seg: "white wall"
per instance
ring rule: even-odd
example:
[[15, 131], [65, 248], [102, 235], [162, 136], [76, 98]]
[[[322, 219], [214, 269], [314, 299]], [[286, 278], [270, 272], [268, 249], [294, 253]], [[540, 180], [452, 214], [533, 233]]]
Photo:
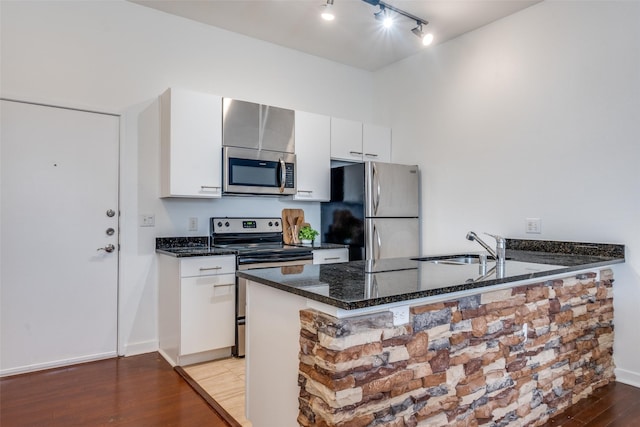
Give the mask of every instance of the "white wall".
[[[615, 268], [615, 358], [619, 379], [640, 386], [640, 332], [636, 324], [640, 296], [640, 167], [640, 2], [594, 1], [547, 1], [393, 65], [375, 74], [376, 117], [388, 121], [394, 131], [393, 161], [408, 162], [418, 158], [423, 178], [423, 250], [428, 253], [481, 249], [464, 238], [468, 230], [495, 232], [507, 237], [620, 243], [626, 245], [627, 263]], [[526, 217], [542, 218], [542, 235], [524, 234]]]
[[[295, 206], [305, 209], [307, 220], [319, 227], [319, 207], [317, 203], [285, 203], [269, 198], [238, 198], [188, 201], [158, 200], [157, 147], [138, 143], [138, 116], [168, 87], [185, 88], [296, 109], [370, 122], [372, 98], [370, 73], [221, 30], [120, 0], [98, 1], [4, 1], [0, 2], [1, 34], [1, 95], [5, 97], [122, 114], [121, 163], [121, 207], [120, 321], [121, 349], [127, 354], [155, 350], [157, 346], [156, 298], [157, 292], [155, 237], [208, 233], [207, 219], [211, 216], [254, 214], [279, 216], [282, 208]], [[141, 213], [155, 213], [156, 228], [139, 228], [136, 220]], [[187, 217], [199, 217], [199, 233], [187, 233]]]

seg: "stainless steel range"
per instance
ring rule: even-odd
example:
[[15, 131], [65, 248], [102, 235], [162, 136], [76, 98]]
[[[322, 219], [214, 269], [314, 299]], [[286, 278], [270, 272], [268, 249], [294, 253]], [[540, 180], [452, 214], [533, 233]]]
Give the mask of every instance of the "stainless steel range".
[[[312, 248], [283, 244], [283, 231], [281, 218], [266, 217], [258, 218], [210, 218], [210, 228], [211, 246], [215, 247], [233, 249], [237, 251], [236, 264], [238, 270], [245, 270], [257, 268], [277, 267], [309, 264], [313, 262]], [[246, 280], [236, 278], [236, 344], [232, 351], [233, 355], [237, 357], [243, 357], [245, 352], [246, 296]]]

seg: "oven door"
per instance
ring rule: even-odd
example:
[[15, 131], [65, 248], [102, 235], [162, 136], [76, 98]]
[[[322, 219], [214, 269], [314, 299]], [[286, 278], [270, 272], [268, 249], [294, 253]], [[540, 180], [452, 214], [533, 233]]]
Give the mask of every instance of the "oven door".
[[223, 192], [234, 194], [255, 194], [288, 195], [296, 194], [296, 158], [294, 153], [277, 152], [230, 147], [223, 147]]
[[[232, 351], [233, 356], [238, 357], [245, 357], [245, 329], [247, 320], [246, 317], [246, 289], [247, 279], [241, 278], [237, 278], [236, 307], [236, 344]], [[275, 261], [252, 264], [247, 263], [238, 265], [238, 270], [246, 270], [258, 268], [281, 267], [289, 267], [293, 268], [297, 266], [302, 266], [308, 264], [312, 264], [313, 260], [307, 256], [306, 259], [301, 259], [286, 261]]]

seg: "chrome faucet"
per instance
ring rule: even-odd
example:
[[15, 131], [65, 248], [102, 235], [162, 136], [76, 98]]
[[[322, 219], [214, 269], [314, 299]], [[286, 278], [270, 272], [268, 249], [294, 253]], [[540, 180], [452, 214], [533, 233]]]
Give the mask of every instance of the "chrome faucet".
[[488, 233], [483, 233], [489, 236], [494, 238], [496, 241], [496, 250], [493, 250], [491, 247], [478, 237], [476, 233], [471, 231], [467, 234], [466, 238], [471, 241], [477, 241], [484, 249], [488, 251], [491, 256], [495, 259], [498, 265], [504, 265], [505, 259], [506, 244], [506, 240], [502, 237], [497, 235], [493, 235]]

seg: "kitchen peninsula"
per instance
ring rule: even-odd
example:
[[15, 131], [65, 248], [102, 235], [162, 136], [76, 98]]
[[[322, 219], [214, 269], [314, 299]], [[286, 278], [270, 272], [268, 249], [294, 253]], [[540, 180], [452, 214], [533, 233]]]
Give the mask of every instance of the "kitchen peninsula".
[[613, 379], [613, 273], [609, 266], [624, 262], [624, 245], [517, 240], [507, 239], [507, 260], [502, 272], [492, 268], [496, 263], [441, 263], [443, 256], [419, 260], [410, 258], [328, 265], [308, 265], [298, 269], [264, 269], [236, 273], [247, 280], [247, 415], [255, 427], [278, 426], [418, 426], [499, 424], [504, 425], [539, 425]]

